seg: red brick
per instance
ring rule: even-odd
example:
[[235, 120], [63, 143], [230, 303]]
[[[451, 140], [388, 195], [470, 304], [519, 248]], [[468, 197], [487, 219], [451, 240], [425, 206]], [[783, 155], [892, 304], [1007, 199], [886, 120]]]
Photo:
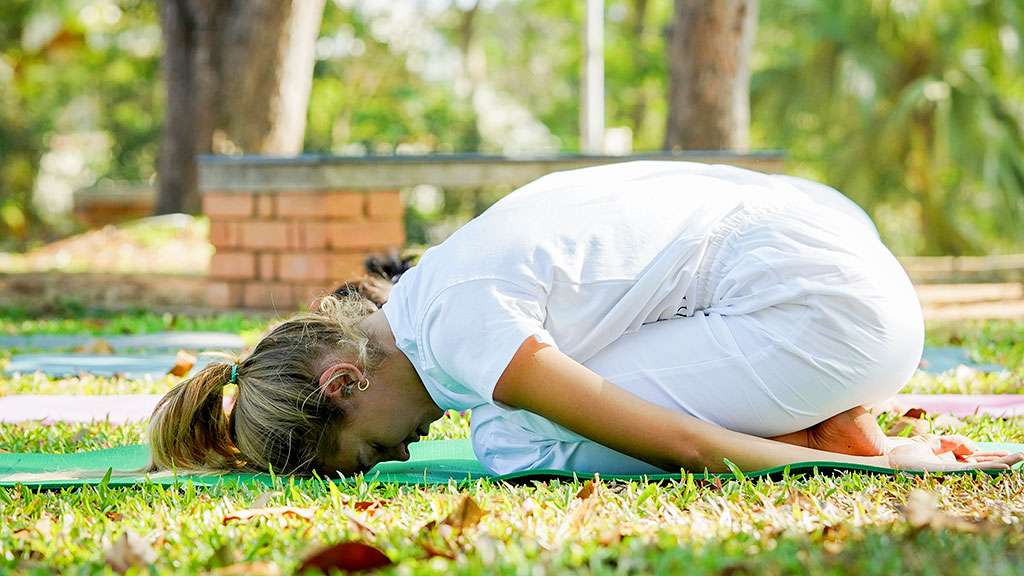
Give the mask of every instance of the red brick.
[[279, 278], [278, 254], [260, 254], [258, 257], [258, 278], [265, 280], [271, 280]]
[[300, 308], [315, 309], [315, 306], [322, 297], [332, 292], [334, 287], [330, 287], [320, 284], [314, 284], [312, 285], [301, 285], [293, 286], [293, 294], [295, 302]]
[[403, 212], [403, 208], [399, 191], [396, 190], [392, 191], [378, 191], [367, 194], [366, 214], [368, 218], [373, 219], [401, 218]]
[[212, 220], [209, 225], [209, 242], [216, 248], [230, 248], [239, 247], [241, 238], [239, 222], [219, 220]]
[[302, 249], [323, 249], [327, 247], [327, 227], [325, 222], [313, 222], [298, 221], [293, 222], [295, 247]]
[[328, 255], [323, 252], [313, 252], [309, 253], [287, 253], [280, 255], [279, 266], [280, 278], [284, 280], [299, 281], [311, 281], [324, 280], [328, 278]]
[[245, 285], [243, 295], [243, 305], [250, 308], [271, 309], [283, 311], [292, 311], [294, 307], [293, 293], [291, 285], [284, 283], [260, 282], [250, 282]]
[[323, 217], [327, 203], [327, 194], [323, 192], [293, 192], [278, 194], [276, 205], [276, 216], [280, 218], [316, 218]]
[[216, 308], [234, 308], [239, 307], [242, 303], [242, 285], [238, 283], [228, 282], [209, 282], [206, 288], [206, 302], [208, 306]]
[[392, 221], [354, 222], [333, 222], [328, 225], [327, 237], [329, 246], [333, 248], [349, 250], [356, 249], [368, 249], [394, 247], [401, 247], [405, 239], [404, 227], [401, 221]]
[[362, 253], [354, 253], [352, 254], [334, 254], [330, 255], [328, 265], [328, 277], [337, 284], [360, 278], [366, 274], [365, 264], [366, 254]]
[[256, 206], [256, 217], [263, 219], [268, 219], [275, 216], [275, 194], [259, 194], [255, 196]]
[[279, 251], [289, 249], [292, 245], [291, 231], [289, 222], [275, 221], [248, 221], [241, 224], [241, 237], [240, 246], [245, 248], [275, 250]]
[[252, 194], [247, 193], [210, 192], [202, 194], [202, 212], [213, 219], [241, 219], [251, 217], [254, 212], [254, 198]]
[[335, 192], [330, 192], [326, 194], [326, 216], [330, 218], [341, 219], [348, 219], [361, 218], [364, 211], [364, 199], [366, 194], [362, 192], [340, 191]]
[[256, 269], [255, 258], [253, 254], [248, 252], [216, 252], [210, 261], [209, 276], [215, 279], [246, 279], [255, 278], [256, 274]]

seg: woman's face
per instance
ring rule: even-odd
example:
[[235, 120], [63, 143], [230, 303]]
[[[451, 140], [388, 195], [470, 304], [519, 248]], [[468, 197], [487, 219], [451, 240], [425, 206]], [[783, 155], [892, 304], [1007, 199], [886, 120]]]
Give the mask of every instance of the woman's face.
[[[409, 459], [408, 444], [415, 442], [428, 433], [431, 422], [441, 416], [433, 402], [424, 403], [415, 388], [402, 385], [394, 380], [387, 371], [381, 371], [370, 377], [370, 383], [365, 391], [353, 386], [351, 395], [347, 397], [327, 391], [344, 410], [345, 416], [334, 429], [336, 451], [323, 459], [323, 464], [330, 469], [348, 475], [367, 471], [379, 462], [395, 460], [404, 461]], [[351, 382], [359, 382], [354, 377]]]

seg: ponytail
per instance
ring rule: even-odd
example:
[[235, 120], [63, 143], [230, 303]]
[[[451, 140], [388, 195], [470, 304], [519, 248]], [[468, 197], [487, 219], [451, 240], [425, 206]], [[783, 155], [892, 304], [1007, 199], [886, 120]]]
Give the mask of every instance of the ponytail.
[[[372, 374], [384, 357], [384, 351], [370, 339], [358, 323], [376, 309], [361, 296], [350, 294], [322, 298], [316, 311], [298, 315], [272, 328], [240, 362], [212, 364], [170, 390], [158, 403], [152, 415], [149, 432], [152, 457], [149, 470], [167, 469], [217, 471], [242, 470], [265, 472], [270, 469], [282, 474], [309, 473], [337, 452], [338, 430], [346, 416], [343, 407], [324, 394], [319, 383], [323, 368], [328, 362], [343, 359], [360, 366], [365, 373]], [[226, 416], [223, 404], [224, 385], [235, 383], [238, 387], [230, 413]]]
[[222, 470], [244, 467], [238, 451], [231, 437], [229, 420], [223, 409], [224, 387], [230, 382], [232, 370], [237, 368], [237, 364], [218, 363], [209, 365], [190, 378], [179, 383], [160, 400], [152, 415], [149, 431], [151, 450], [151, 469]]

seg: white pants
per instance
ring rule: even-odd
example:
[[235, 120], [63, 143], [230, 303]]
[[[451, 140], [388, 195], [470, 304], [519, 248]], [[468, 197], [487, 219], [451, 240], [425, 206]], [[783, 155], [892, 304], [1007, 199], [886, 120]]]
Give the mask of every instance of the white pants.
[[[650, 323], [614, 342], [584, 364], [605, 378], [645, 399], [729, 429], [763, 437], [800, 431], [852, 407], [885, 399], [896, 393], [912, 375], [923, 352], [924, 326], [919, 301], [905, 271], [879, 239], [865, 214], [819, 203], [808, 203], [767, 210], [748, 210], [735, 215], [718, 228], [698, 276], [698, 314]], [[504, 414], [485, 406], [474, 410], [474, 434], [487, 434], [487, 466], [498, 472], [537, 468], [633, 473], [656, 471], [655, 467], [590, 441], [526, 411]]]

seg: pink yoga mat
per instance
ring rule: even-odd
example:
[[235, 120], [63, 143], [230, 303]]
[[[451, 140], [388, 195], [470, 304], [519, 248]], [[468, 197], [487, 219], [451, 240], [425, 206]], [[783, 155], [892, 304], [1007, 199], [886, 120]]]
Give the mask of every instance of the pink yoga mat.
[[914, 408], [924, 409], [926, 413], [937, 414], [949, 414], [954, 416], [961, 417], [977, 414], [988, 415], [996, 417], [1005, 417], [1024, 416], [1024, 394], [1000, 394], [978, 395], [944, 394], [903, 394], [895, 397], [884, 403], [884, 407], [902, 412]]
[[120, 395], [19, 395], [0, 397], [0, 422], [7, 423], [34, 421], [87, 422], [108, 420], [113, 423], [122, 423], [146, 420], [161, 397], [154, 394], [124, 394]]

